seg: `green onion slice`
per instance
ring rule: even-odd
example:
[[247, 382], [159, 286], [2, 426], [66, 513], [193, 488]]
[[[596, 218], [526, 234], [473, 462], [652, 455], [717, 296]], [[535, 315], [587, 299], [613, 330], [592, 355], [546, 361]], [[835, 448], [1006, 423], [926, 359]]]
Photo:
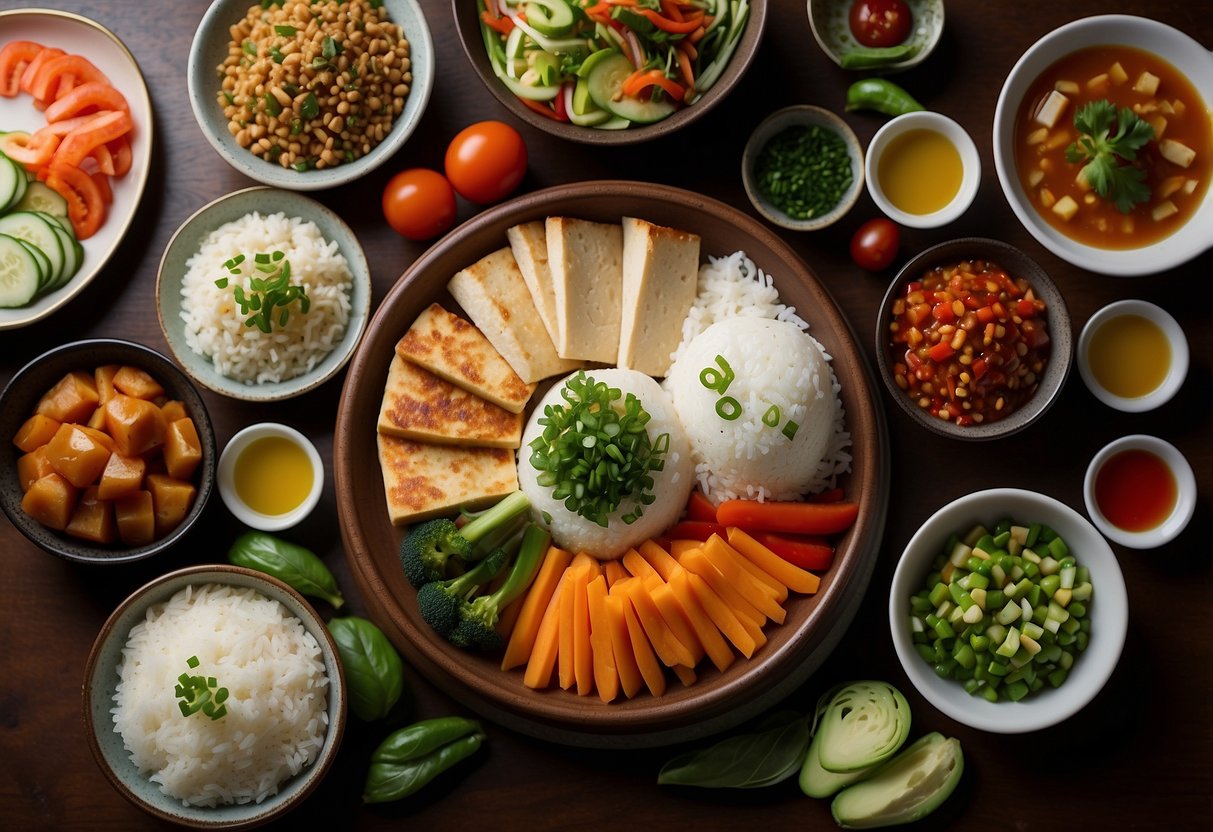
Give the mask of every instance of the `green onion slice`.
[[725, 396], [717, 401], [715, 409], [718, 415], [723, 419], [727, 421], [733, 421], [739, 418], [742, 412], [741, 406], [737, 400], [730, 396]]

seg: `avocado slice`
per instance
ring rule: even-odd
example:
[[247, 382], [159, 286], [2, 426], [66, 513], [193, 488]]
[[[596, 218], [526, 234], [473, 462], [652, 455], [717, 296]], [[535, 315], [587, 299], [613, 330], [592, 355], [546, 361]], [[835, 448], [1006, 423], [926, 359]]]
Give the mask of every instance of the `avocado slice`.
[[953, 792], [963, 773], [963, 756], [958, 740], [933, 732], [924, 736], [862, 780], [839, 793], [832, 803], [832, 813], [839, 826], [850, 829], [874, 828], [904, 824], [919, 820], [932, 812]]
[[622, 95], [621, 89], [624, 82], [633, 71], [632, 63], [620, 52], [595, 62], [587, 77], [589, 94], [597, 106], [623, 119], [638, 123], [649, 123], [659, 121], [667, 117], [675, 111], [675, 104], [666, 98], [648, 101]]

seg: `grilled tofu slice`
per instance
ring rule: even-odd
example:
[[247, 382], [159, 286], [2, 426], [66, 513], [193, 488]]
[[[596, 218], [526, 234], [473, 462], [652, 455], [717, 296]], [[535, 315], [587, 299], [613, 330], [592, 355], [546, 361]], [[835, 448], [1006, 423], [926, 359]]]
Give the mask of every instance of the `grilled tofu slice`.
[[682, 339], [682, 325], [696, 297], [700, 246], [700, 239], [697, 235], [626, 216], [623, 220], [622, 303], [619, 347], [617, 364], [656, 377], [664, 377], [671, 366], [670, 356]]
[[622, 230], [620, 226], [562, 217], [549, 217], [546, 221], [548, 259], [552, 274], [560, 337], [555, 345], [560, 357], [615, 364], [618, 355], [622, 294]]
[[581, 362], [563, 359], [557, 355], [556, 349], [543, 324], [510, 248], [506, 247], [490, 254], [455, 275], [448, 284], [448, 289], [470, 318], [525, 383], [533, 383], [554, 375], [565, 374], [581, 366]]
[[427, 370], [443, 379], [512, 413], [522, 413], [536, 385], [524, 383], [480, 330], [468, 321], [434, 303], [422, 312], [396, 346], [397, 355]]
[[559, 319], [556, 313], [554, 287], [548, 257], [545, 223], [541, 221], [533, 221], [508, 228], [507, 234], [514, 256], [539, 314], [552, 341], [556, 343], [559, 337]]
[[378, 432], [399, 437], [434, 443], [485, 447], [516, 448], [520, 445], [523, 417], [521, 413], [511, 413], [488, 401], [459, 388], [424, 369], [395, 355], [390, 366], [378, 423]]
[[423, 443], [379, 433], [377, 439], [388, 513], [393, 524], [401, 526], [449, 514], [461, 506], [476, 511], [517, 490], [518, 483], [513, 451], [496, 448], [467, 448]]

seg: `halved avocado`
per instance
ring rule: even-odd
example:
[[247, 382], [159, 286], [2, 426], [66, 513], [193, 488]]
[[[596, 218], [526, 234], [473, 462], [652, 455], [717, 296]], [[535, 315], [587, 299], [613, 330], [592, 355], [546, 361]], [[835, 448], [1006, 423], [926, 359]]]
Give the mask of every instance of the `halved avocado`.
[[958, 740], [933, 732], [924, 736], [862, 780], [839, 793], [832, 803], [832, 814], [840, 827], [852, 829], [876, 828], [914, 822], [931, 813], [953, 792], [963, 773], [963, 756]]
[[676, 106], [667, 99], [648, 101], [622, 95], [622, 84], [634, 70], [631, 63], [623, 54], [619, 53], [597, 62], [587, 76], [589, 94], [597, 106], [631, 122], [646, 123], [660, 121], [674, 112]]

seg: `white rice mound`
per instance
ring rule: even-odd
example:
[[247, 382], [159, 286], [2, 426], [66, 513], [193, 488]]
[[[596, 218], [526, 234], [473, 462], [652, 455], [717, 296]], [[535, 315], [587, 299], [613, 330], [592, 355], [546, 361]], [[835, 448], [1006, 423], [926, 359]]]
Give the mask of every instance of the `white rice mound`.
[[[144, 620], [133, 626], [123, 652], [112, 712], [115, 732], [121, 735], [132, 762], [167, 794], [189, 807], [257, 803], [276, 793], [280, 784], [315, 761], [323, 745], [328, 724], [327, 703], [328, 682], [318, 641], [278, 602], [251, 589], [207, 584], [188, 586], [165, 603], [151, 606]], [[184, 718], [173, 690], [181, 673], [214, 677], [229, 693], [226, 715], [215, 721], [200, 712]], [[197, 655], [199, 666], [190, 671], [186, 660]]]
[[[203, 241], [199, 250], [187, 262], [187, 270], [182, 280], [182, 315], [186, 344], [196, 353], [211, 360], [217, 373], [249, 385], [284, 381], [311, 371], [344, 337], [350, 313], [351, 271], [336, 241], [326, 241], [315, 223], [280, 213], [268, 215], [253, 212], [214, 230]], [[274, 322], [270, 334], [245, 324], [246, 317], [234, 300], [233, 290], [238, 284], [248, 293], [255, 254], [283, 251], [291, 266], [290, 283], [303, 286], [310, 301], [310, 311], [302, 313], [298, 302], [291, 303], [285, 328]], [[223, 264], [238, 254], [246, 255], [241, 275], [233, 277]], [[221, 290], [214, 281], [227, 276], [229, 285]]]
[[[727, 257], [711, 259], [700, 268], [698, 295], [683, 325], [683, 339], [672, 356], [673, 366], [664, 384], [691, 439], [696, 478], [703, 494], [716, 505], [728, 499], [792, 500], [836, 486], [837, 476], [850, 470], [850, 436], [845, 427], [845, 413], [838, 396], [840, 388], [824, 348], [808, 332], [809, 326], [792, 308], [782, 303], [770, 277], [741, 251]], [[718, 368], [715, 356], [723, 354], [736, 375], [725, 395], [734, 397], [742, 407], [741, 416], [732, 422], [719, 418], [715, 407], [722, 394], [702, 386], [699, 373], [706, 367]], [[770, 429], [762, 420], [771, 405], [780, 407], [779, 427]], [[791, 441], [781, 431], [789, 418], [799, 425]]]
[[530, 498], [534, 521], [549, 529], [557, 546], [572, 552], [584, 552], [602, 560], [619, 559], [629, 549], [659, 534], [676, 522], [685, 506], [694, 483], [690, 444], [668, 394], [648, 375], [629, 369], [586, 370], [588, 377], [620, 390], [622, 394], [616, 402], [620, 409], [629, 392], [635, 395], [652, 418], [646, 426], [653, 443], [663, 433], [669, 433], [669, 449], [665, 455], [663, 470], [653, 473], [655, 502], [644, 507], [642, 516], [629, 525], [620, 518], [635, 507], [635, 501], [625, 499], [619, 509], [609, 515], [607, 528], [566, 509], [563, 502], [551, 498], [552, 489], [537, 484], [538, 471], [530, 464], [530, 442], [542, 434], [543, 426], [537, 422], [548, 405], [562, 405], [564, 401], [560, 394], [568, 377], [555, 383], [534, 409], [522, 437], [518, 463], [519, 488]]

